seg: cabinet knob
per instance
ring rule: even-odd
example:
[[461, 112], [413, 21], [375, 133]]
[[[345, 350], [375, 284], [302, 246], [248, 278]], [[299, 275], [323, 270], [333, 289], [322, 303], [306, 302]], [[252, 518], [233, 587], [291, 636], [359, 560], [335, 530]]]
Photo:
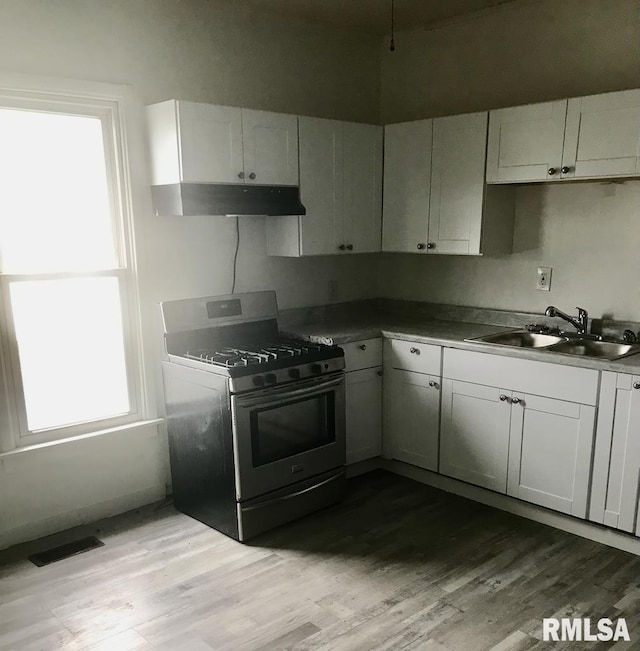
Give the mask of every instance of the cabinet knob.
[[375, 373], [379, 376], [383, 376], [383, 370], [379, 370]]
[[346, 247], [345, 246], [344, 244], [340, 244], [337, 248], [342, 251], [344, 251]]
[[515, 397], [510, 401], [514, 404], [519, 404], [521, 401], [521, 399], [517, 397]]
[[363, 351], [366, 350], [366, 344], [362, 344], [358, 346], [359, 349]]
[[254, 180], [256, 178], [256, 174], [252, 172], [249, 174], [249, 178], [252, 180]]
[[502, 394], [499, 396], [499, 400], [504, 402], [505, 401], [508, 399], [506, 395]]
[[426, 248], [429, 249], [435, 249], [436, 247], [435, 243], [431, 242], [428, 242]]
[[438, 389], [439, 388], [439, 384], [436, 382], [431, 380], [430, 382], [429, 380], [429, 385], [430, 387]]
[[424, 243], [418, 243], [417, 245], [417, 249], [420, 250], [422, 250], [426, 248], [426, 244]]
[[410, 353], [418, 355], [420, 355], [420, 349], [413, 347], [410, 348]]
[[563, 174], [567, 174], [572, 171], [572, 168], [565, 166], [564, 165], [561, 169], [561, 173]]
[[349, 244], [345, 247], [350, 251], [354, 249], [352, 248], [354, 248], [352, 244]]
[[557, 169], [552, 167], [548, 169], [548, 175], [555, 175], [557, 171]]
[[245, 173], [243, 172], [239, 172], [238, 174], [238, 178], [240, 179], [244, 179], [245, 177]]
[[633, 388], [636, 389], [640, 389], [640, 382], [637, 381], [633, 383]]

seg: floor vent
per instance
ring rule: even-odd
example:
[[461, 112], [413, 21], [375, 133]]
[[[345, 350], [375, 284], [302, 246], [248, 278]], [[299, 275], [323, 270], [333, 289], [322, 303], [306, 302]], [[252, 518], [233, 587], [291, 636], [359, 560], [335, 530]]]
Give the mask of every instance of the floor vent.
[[27, 558], [37, 566], [41, 567], [55, 562], [105, 545], [102, 541], [93, 536], [71, 542], [30, 556]]

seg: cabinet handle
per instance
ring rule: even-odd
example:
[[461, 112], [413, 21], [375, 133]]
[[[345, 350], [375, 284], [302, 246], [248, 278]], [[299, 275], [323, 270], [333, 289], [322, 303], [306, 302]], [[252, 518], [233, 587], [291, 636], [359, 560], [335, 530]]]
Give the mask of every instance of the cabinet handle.
[[418, 243], [417, 245], [417, 249], [420, 250], [424, 250], [426, 248], [426, 244], [424, 243]]
[[437, 382], [433, 381], [429, 381], [429, 386], [433, 388], [438, 389], [439, 388], [439, 384]]
[[344, 251], [346, 247], [345, 246], [344, 244], [340, 244], [337, 248], [342, 251]]
[[436, 247], [435, 243], [431, 242], [428, 242], [426, 248], [431, 250], [436, 248]]
[[504, 402], [508, 400], [508, 397], [506, 395], [502, 394], [499, 396], [499, 400]]
[[410, 348], [410, 353], [418, 355], [420, 355], [420, 349], [413, 347]]
[[254, 180], [256, 178], [256, 174], [252, 172], [249, 174], [249, 178], [252, 180]]
[[366, 350], [366, 344], [362, 344], [358, 346], [359, 349], [363, 351]]
[[350, 251], [354, 249], [352, 248], [354, 248], [352, 244], [349, 244], [345, 247]]
[[[513, 404], [517, 404], [521, 403], [521, 399], [517, 397], [513, 397], [511, 401]], [[524, 404], [523, 400], [522, 403], [523, 404]]]
[[555, 175], [557, 171], [557, 169], [552, 167], [548, 169], [548, 175]]
[[375, 373], [379, 376], [383, 376], [383, 370], [379, 370]]
[[633, 388], [636, 389], [640, 389], [640, 382], [637, 381], [633, 383]]
[[572, 169], [571, 167], [563, 166], [561, 169], [561, 173], [563, 174], [567, 174], [572, 171]]
[[244, 179], [245, 177], [245, 173], [243, 172], [239, 172], [238, 174], [238, 178], [240, 179]]

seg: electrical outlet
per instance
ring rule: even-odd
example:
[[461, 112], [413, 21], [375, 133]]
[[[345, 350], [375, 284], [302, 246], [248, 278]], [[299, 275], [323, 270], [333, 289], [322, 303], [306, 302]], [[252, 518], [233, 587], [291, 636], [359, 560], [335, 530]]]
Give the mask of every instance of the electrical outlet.
[[337, 280], [329, 280], [328, 285], [328, 301], [338, 301], [338, 284]]
[[550, 291], [551, 280], [552, 274], [552, 267], [538, 267], [537, 272], [537, 276], [536, 289], [543, 291]]

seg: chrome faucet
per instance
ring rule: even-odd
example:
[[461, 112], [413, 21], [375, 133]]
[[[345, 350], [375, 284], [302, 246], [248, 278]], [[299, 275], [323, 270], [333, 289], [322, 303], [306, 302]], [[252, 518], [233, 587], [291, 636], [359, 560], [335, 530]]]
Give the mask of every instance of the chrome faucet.
[[577, 319], [566, 314], [554, 306], [548, 306], [545, 311], [545, 316], [550, 317], [558, 317], [563, 319], [575, 327], [579, 335], [583, 335], [587, 334], [588, 322], [588, 312], [582, 308], [576, 307], [578, 311]]

